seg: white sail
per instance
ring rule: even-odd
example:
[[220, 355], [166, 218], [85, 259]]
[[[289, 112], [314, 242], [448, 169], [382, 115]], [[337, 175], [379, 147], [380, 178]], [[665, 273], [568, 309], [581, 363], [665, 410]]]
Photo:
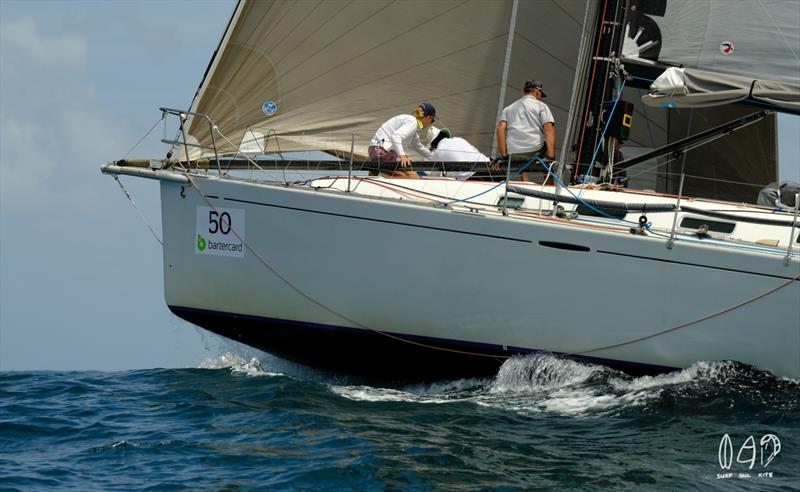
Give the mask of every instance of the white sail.
[[[221, 154], [232, 154], [248, 128], [266, 135], [267, 152], [317, 149], [349, 152], [354, 137], [356, 156], [365, 156], [368, 141], [382, 122], [397, 114], [409, 113], [422, 101], [432, 102], [437, 109], [438, 123], [488, 154], [492, 146], [498, 106], [508, 104], [519, 96], [523, 81], [535, 78], [544, 82], [559, 131], [565, 129], [586, 2], [581, 0], [555, 2], [527, 0], [426, 1], [408, 0], [396, 2], [372, 0], [311, 2], [299, 0], [241, 1], [194, 101], [191, 110], [209, 115], [220, 128], [215, 142]], [[192, 156], [214, 155], [208, 124], [198, 117], [189, 123], [188, 140], [205, 148], [193, 147]], [[504, 62], [511, 44], [506, 90], [501, 100]], [[513, 43], [508, 43], [509, 28], [513, 24]], [[516, 22], [511, 18], [516, 3]]]

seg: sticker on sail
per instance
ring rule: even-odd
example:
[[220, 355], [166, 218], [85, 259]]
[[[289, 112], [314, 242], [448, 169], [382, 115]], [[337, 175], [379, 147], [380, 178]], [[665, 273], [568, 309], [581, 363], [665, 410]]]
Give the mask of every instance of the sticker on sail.
[[723, 55], [728, 56], [734, 53], [734, 45], [732, 41], [725, 41], [720, 44], [720, 51]]
[[265, 115], [268, 116], [272, 116], [276, 113], [278, 109], [278, 104], [271, 100], [267, 100], [269, 101], [264, 102], [262, 106], [262, 110]]
[[240, 209], [203, 207], [198, 206], [196, 210], [196, 230], [194, 240], [194, 248], [195, 254], [244, 258], [245, 222], [245, 211]]

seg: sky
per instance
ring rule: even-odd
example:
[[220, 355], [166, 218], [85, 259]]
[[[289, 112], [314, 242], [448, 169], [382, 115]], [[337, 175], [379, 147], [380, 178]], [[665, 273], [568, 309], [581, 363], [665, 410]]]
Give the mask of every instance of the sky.
[[[187, 108], [235, 5], [232, 0], [182, 1], [46, 1], [24, 2], [0, 0], [0, 370], [117, 370], [139, 368], [195, 366], [216, 351], [216, 338], [173, 316], [164, 305], [161, 248], [112, 177], [100, 174], [100, 165], [123, 157], [160, 117], [159, 106]], [[123, 183], [157, 233], [161, 234], [158, 182], [121, 177]], [[162, 158], [166, 150], [160, 128], [128, 157]]]
[[[219, 352], [219, 340], [172, 315], [164, 304], [161, 248], [112, 178], [99, 173], [101, 164], [122, 158], [160, 158], [166, 151], [160, 128], [132, 152], [128, 152], [160, 117], [159, 106], [187, 108], [235, 5], [233, 0], [177, 1], [26, 1], [0, 0], [0, 370], [114, 370], [163, 367], [193, 367]], [[779, 130], [782, 178], [800, 181], [800, 118], [782, 116]], [[120, 178], [159, 237], [161, 233], [158, 182], [124, 177]]]

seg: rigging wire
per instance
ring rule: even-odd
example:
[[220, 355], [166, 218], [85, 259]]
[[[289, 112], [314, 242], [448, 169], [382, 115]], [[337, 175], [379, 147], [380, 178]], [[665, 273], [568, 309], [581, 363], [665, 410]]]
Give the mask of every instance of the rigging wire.
[[[622, 94], [626, 81], [623, 79], [610, 113], [606, 116], [607, 120], [596, 148], [592, 156], [590, 163], [584, 176], [583, 181], [585, 183], [590, 175], [594, 165], [596, 157], [603, 144], [606, 132], [611, 122], [612, 118]], [[611, 152], [609, 149], [607, 153]]]
[[144, 223], [158, 242], [163, 248], [163, 242], [158, 236], [153, 228], [149, 223], [144, 215], [135, 202], [130, 194], [124, 186], [117, 174], [112, 174], [113, 177], [120, 187], [125, 196], [126, 196], [138, 213]]
[[[246, 154], [242, 154], [248, 162], [250, 162], [253, 166], [257, 168], [276, 181], [279, 181], [271, 173], [260, 166], [250, 156]], [[234, 144], [220, 131], [215, 124], [214, 128], [219, 135], [230, 145], [237, 150], [236, 156], [240, 153], [239, 147]]]
[[673, 332], [690, 326], [722, 315], [747, 305], [775, 292], [791, 284], [796, 281], [800, 281], [800, 275], [789, 279], [785, 282], [760, 294], [710, 315], [704, 316], [683, 324], [664, 330], [645, 336], [618, 343], [570, 353], [564, 353], [565, 356], [574, 356], [626, 346]]
[[159, 119], [158, 118], [150, 129], [123, 157], [123, 159], [127, 158], [129, 154], [138, 147], [150, 134], [157, 127], [159, 123], [165, 119], [165, 116], [162, 112], [162, 116]]

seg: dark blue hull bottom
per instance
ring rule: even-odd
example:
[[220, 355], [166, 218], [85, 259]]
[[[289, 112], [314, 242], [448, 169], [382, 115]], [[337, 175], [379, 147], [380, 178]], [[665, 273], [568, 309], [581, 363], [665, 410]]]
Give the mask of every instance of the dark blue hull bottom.
[[[369, 377], [412, 380], [431, 380], [494, 375], [508, 356], [541, 352], [534, 349], [475, 343], [454, 340], [394, 334], [382, 334], [374, 331], [261, 317], [175, 306], [168, 306], [172, 312], [183, 319], [222, 336], [292, 361], [318, 368]], [[633, 363], [590, 357], [569, 357], [575, 359], [614, 367], [635, 375], [665, 373], [678, 368]]]

